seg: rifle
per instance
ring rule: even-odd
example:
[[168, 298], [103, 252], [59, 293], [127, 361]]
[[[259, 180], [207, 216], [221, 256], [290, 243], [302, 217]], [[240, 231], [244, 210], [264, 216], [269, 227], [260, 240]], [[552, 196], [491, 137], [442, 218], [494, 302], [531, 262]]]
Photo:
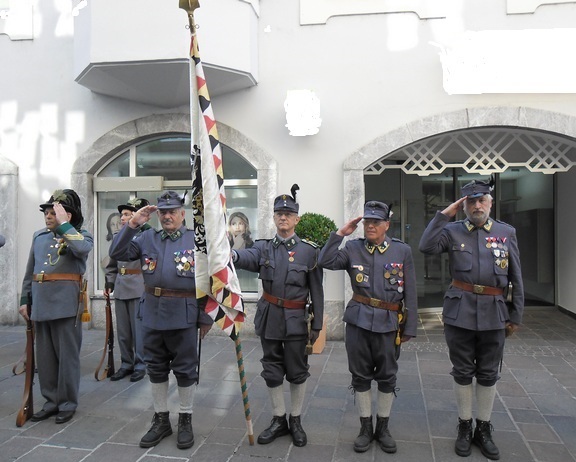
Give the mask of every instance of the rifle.
[[[94, 374], [95, 379], [98, 381], [111, 377], [115, 372], [113, 351], [114, 347], [114, 331], [112, 319], [110, 296], [108, 292], [105, 292], [105, 297], [106, 303], [105, 307], [106, 317], [106, 331], [104, 347], [102, 356]], [[107, 364], [102, 374], [99, 373], [106, 357], [106, 354], [108, 354]]]
[[26, 421], [31, 418], [34, 412], [33, 409], [33, 383], [35, 367], [34, 350], [34, 333], [33, 324], [30, 318], [31, 315], [32, 299], [31, 293], [28, 294], [27, 309], [28, 318], [26, 322], [26, 336], [27, 340], [26, 347], [25, 374], [25, 382], [22, 405], [17, 415], [16, 422], [16, 426], [19, 427], [23, 426]]

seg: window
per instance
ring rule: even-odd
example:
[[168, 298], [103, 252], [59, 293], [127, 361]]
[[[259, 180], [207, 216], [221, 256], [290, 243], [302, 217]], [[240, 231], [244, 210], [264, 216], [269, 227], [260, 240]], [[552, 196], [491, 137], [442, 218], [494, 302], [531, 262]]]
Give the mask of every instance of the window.
[[[97, 290], [103, 290], [105, 282], [104, 269], [108, 260], [108, 252], [113, 234], [119, 230], [119, 217], [117, 206], [135, 197], [147, 198], [152, 204], [156, 204], [156, 199], [163, 190], [171, 189], [181, 194], [191, 190], [191, 171], [189, 158], [190, 148], [190, 139], [187, 135], [153, 139], [134, 145], [114, 157], [95, 174], [94, 183], [96, 216], [95, 221], [96, 237], [95, 241], [97, 285]], [[245, 222], [244, 234], [249, 233], [249, 241], [255, 239], [257, 230], [257, 171], [242, 156], [227, 146], [222, 145], [223, 164], [227, 199], [228, 218], [239, 217]], [[257, 275], [239, 269], [238, 273], [243, 292], [257, 292]], [[149, 223], [156, 228], [160, 226], [155, 216]], [[193, 216], [187, 204], [187, 217]], [[189, 228], [194, 224], [187, 222]]]

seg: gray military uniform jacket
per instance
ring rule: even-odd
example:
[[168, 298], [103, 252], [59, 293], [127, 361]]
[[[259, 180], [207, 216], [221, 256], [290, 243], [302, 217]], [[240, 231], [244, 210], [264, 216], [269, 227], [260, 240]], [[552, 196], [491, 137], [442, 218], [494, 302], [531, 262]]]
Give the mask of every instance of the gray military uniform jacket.
[[124, 226], [115, 237], [109, 251], [110, 257], [120, 261], [128, 261], [139, 260], [141, 267], [145, 285], [151, 288], [158, 287], [163, 289], [187, 291], [194, 295], [182, 297], [157, 296], [144, 292], [141, 299], [138, 316], [142, 319], [143, 326], [154, 330], [165, 330], [182, 329], [196, 326], [200, 324], [212, 324], [212, 319], [198, 306], [195, 295], [194, 232], [184, 227], [179, 228], [180, 237], [174, 241], [169, 237], [164, 237], [162, 230], [149, 229], [138, 234], [139, 230]]
[[[404, 335], [415, 337], [417, 329], [417, 295], [416, 280], [411, 248], [402, 241], [387, 237], [381, 246], [370, 245], [364, 238], [349, 240], [342, 249], [338, 249], [344, 239], [333, 231], [320, 254], [319, 262], [322, 267], [332, 270], [346, 270], [349, 274], [353, 292], [359, 295], [397, 304], [404, 303], [407, 310], [407, 316]], [[352, 299], [348, 302], [344, 315], [344, 321], [366, 330], [377, 333], [384, 333], [398, 330], [398, 312], [374, 307]]]
[[[89, 253], [93, 247], [93, 236], [85, 230], [78, 231], [68, 223], [63, 223], [53, 231], [44, 228], [34, 233], [32, 243], [22, 286], [21, 304], [27, 304], [27, 294], [31, 292], [33, 301], [31, 317], [32, 321], [49, 321], [78, 315], [79, 305], [80, 283], [75, 281], [57, 281], [33, 282], [33, 275], [42, 273], [49, 274], [73, 274], [84, 275], [86, 268], [86, 261]], [[61, 256], [58, 252], [64, 245], [65, 249]]]
[[504, 295], [480, 295], [450, 286], [444, 295], [443, 319], [446, 324], [472, 330], [490, 330], [503, 329], [507, 321], [517, 324], [521, 324], [524, 305], [524, 294], [518, 246], [515, 228], [505, 223], [489, 218], [483, 227], [477, 228], [468, 220], [450, 222], [450, 218], [438, 211], [422, 235], [419, 247], [422, 252], [432, 254], [449, 253], [450, 273], [453, 279], [467, 283], [506, 289], [510, 281], [513, 286], [513, 302], [506, 303]]
[[[273, 296], [292, 301], [305, 301], [309, 299], [312, 303], [313, 319], [311, 329], [321, 330], [323, 323], [324, 297], [322, 282], [323, 273], [318, 264], [318, 248], [295, 235], [283, 243], [277, 235], [274, 239], [256, 240], [253, 247], [235, 251], [238, 257], [235, 263], [237, 268], [259, 273], [264, 291]], [[290, 338], [306, 338], [308, 334], [305, 309], [283, 308], [269, 302], [262, 297], [257, 304], [257, 310], [254, 321], [256, 334], [270, 340], [282, 340]]]

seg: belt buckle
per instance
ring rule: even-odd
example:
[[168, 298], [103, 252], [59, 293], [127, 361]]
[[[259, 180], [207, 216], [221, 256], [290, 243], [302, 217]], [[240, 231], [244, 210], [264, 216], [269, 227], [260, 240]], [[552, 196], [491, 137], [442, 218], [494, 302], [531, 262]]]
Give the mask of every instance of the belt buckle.
[[41, 273], [36, 275], [36, 281], [40, 283], [42, 283], [44, 278], [45, 273]]
[[473, 293], [478, 294], [483, 294], [485, 289], [485, 286], [481, 285], [474, 284], [473, 287]]
[[126, 273], [126, 268], [122, 267], [121, 269], [120, 267], [120, 273], [121, 275], [125, 275]]
[[276, 305], [280, 307], [284, 307], [284, 299], [277, 297], [276, 304]]
[[154, 295], [158, 297], [160, 297], [162, 292], [162, 288], [158, 287], [154, 287]]
[[369, 301], [369, 305], [373, 307], [379, 307], [380, 305], [380, 300], [375, 298], [370, 298]]

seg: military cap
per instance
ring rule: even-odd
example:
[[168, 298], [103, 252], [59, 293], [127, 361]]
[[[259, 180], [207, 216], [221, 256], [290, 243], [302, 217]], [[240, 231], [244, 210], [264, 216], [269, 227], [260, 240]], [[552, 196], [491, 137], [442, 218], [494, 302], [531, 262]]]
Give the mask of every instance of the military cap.
[[391, 215], [391, 207], [382, 202], [378, 201], [367, 201], [364, 206], [364, 212], [363, 219], [370, 219], [383, 220], [388, 221]]
[[283, 194], [276, 197], [274, 201], [274, 212], [281, 211], [292, 212], [298, 214], [299, 210], [299, 205], [296, 201], [296, 193], [299, 189], [299, 185], [294, 184], [291, 189], [291, 194], [293, 195]]
[[60, 203], [67, 212], [71, 214], [70, 224], [76, 228], [81, 227], [84, 219], [81, 210], [81, 200], [75, 191], [71, 189], [66, 189], [62, 190], [56, 190], [47, 202], [39, 205], [40, 209], [43, 213], [46, 208], [53, 208], [54, 203]]
[[464, 185], [461, 189], [462, 197], [466, 196], [469, 198], [475, 198], [480, 197], [486, 194], [490, 194], [492, 192], [494, 183], [492, 179], [488, 181], [484, 181], [474, 180], [471, 182]]
[[146, 206], [149, 205], [149, 201], [147, 199], [141, 198], [136, 198], [129, 200], [126, 204], [122, 204], [117, 207], [119, 212], [122, 213], [123, 210], [130, 210], [133, 212], [135, 212], [141, 208]]
[[162, 195], [157, 198], [158, 203], [157, 204], [157, 209], [163, 210], [174, 209], [183, 207], [185, 199], [186, 193], [182, 196], [178, 195], [175, 191], [169, 190], [170, 191], [165, 191]]

